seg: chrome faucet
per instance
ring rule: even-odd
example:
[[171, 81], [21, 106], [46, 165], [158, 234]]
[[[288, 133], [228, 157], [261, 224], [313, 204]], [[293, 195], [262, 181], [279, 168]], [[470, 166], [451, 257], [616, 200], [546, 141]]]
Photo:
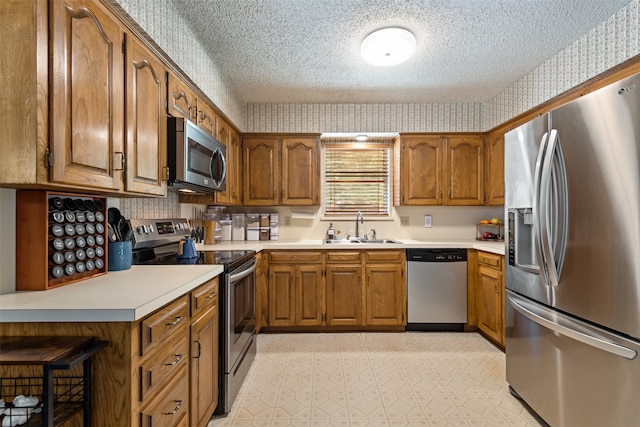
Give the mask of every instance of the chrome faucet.
[[358, 211], [356, 214], [356, 223], [355, 234], [355, 238], [359, 238], [359, 226], [358, 222], [360, 219], [360, 223], [363, 224], [364, 224], [364, 217], [361, 211]]

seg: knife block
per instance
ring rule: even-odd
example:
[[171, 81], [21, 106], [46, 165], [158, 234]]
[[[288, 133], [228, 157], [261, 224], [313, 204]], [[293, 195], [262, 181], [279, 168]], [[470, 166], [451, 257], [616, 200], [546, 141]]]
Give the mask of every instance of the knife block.
[[38, 190], [17, 190], [16, 195], [16, 291], [47, 290], [105, 274], [108, 267], [106, 198], [91, 195]]

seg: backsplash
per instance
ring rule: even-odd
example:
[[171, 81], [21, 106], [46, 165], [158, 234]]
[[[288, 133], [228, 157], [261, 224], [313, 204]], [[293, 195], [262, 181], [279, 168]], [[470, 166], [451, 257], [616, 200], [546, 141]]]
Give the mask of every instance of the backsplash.
[[119, 199], [119, 208], [122, 214], [127, 218], [143, 219], [156, 218], [180, 218], [180, 207], [178, 193], [174, 191], [168, 191], [167, 198], [123, 198]]

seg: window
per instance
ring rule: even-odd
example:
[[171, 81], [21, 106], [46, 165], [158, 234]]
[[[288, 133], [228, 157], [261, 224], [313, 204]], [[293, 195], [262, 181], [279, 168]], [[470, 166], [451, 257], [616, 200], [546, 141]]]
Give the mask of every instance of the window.
[[329, 216], [354, 215], [359, 211], [368, 216], [388, 216], [390, 212], [391, 150], [391, 143], [366, 143], [362, 144], [344, 143], [340, 144], [328, 143], [323, 146], [323, 195], [324, 215]]

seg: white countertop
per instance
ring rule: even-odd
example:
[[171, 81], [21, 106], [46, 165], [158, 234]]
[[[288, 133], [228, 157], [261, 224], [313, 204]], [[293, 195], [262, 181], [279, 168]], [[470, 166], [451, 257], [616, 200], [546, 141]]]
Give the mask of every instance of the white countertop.
[[[188, 292], [210, 279], [215, 277], [223, 272], [223, 267], [214, 265], [150, 265], [148, 266], [133, 266], [130, 270], [109, 272], [104, 275], [46, 291], [23, 291], [0, 295], [0, 322], [65, 322], [136, 321]], [[197, 249], [206, 251], [221, 250], [305, 250], [386, 249], [429, 248], [470, 248], [505, 255], [505, 242], [496, 242], [472, 240], [447, 240], [426, 242], [407, 239], [396, 239], [402, 244], [325, 244], [319, 239], [315, 240], [283, 241], [240, 241], [220, 242], [214, 245], [197, 245]]]
[[232, 241], [218, 242], [214, 245], [208, 245], [200, 244], [196, 245], [198, 250], [210, 251], [217, 250], [254, 250], [258, 251], [279, 249], [286, 250], [320, 249], [322, 250], [369, 249], [397, 249], [420, 248], [471, 248], [490, 252], [501, 255], [505, 254], [505, 242], [480, 241], [473, 239], [430, 241], [427, 242], [408, 239], [393, 239], [402, 243], [400, 244], [380, 244], [366, 243], [344, 244], [336, 243], [326, 244], [320, 239], [316, 240], [289, 240], [267, 241]]
[[224, 268], [219, 265], [155, 265], [151, 266], [133, 266], [130, 270], [118, 271], [111, 271], [104, 275], [45, 291], [23, 291], [0, 295], [0, 322], [103, 322], [136, 321], [166, 304], [187, 293], [198, 286], [222, 273]]

